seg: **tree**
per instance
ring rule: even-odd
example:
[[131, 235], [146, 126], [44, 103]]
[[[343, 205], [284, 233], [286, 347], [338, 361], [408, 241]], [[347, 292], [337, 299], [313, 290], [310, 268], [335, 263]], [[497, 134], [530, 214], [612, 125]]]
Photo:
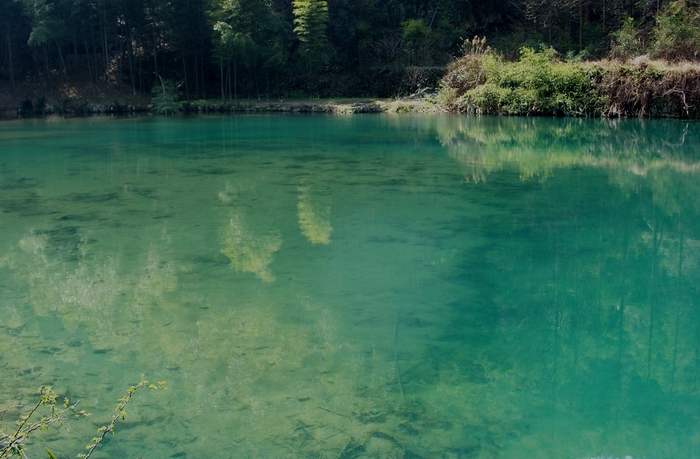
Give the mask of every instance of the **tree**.
[[628, 17], [623, 23], [621, 28], [612, 34], [613, 40], [610, 53], [613, 58], [627, 59], [636, 57], [642, 53], [642, 46], [639, 34], [639, 28], [633, 18]]
[[294, 32], [299, 42], [298, 54], [305, 67], [310, 72], [314, 72], [319, 70], [330, 61], [330, 48], [326, 31], [329, 17], [327, 0], [293, 0], [294, 25], [295, 23]]
[[672, 60], [697, 59], [700, 55], [700, 8], [691, 6], [682, 1], [670, 3], [656, 18], [657, 23], [652, 32], [651, 56]]
[[257, 70], [264, 69], [267, 73], [271, 69], [281, 66], [285, 59], [285, 31], [280, 17], [268, 0], [223, 0], [213, 5], [211, 13], [214, 33], [214, 52], [220, 63], [222, 100], [226, 98], [226, 88], [230, 97], [237, 98], [239, 81], [238, 72], [242, 70], [250, 73], [252, 81], [257, 85]]
[[17, 49], [22, 42], [26, 42], [26, 38], [22, 39], [18, 38], [20, 35], [19, 30], [24, 29], [21, 19], [19, 4], [12, 0], [0, 0], [0, 80], [5, 78], [9, 79], [11, 92], [14, 92], [15, 82]]
[[52, 42], [56, 44], [62, 67], [63, 72], [66, 73], [65, 63], [59, 42], [65, 34], [65, 22], [61, 19], [62, 15], [61, 12], [55, 12], [55, 5], [45, 0], [28, 1], [23, 1], [24, 13], [31, 21], [31, 32], [29, 36], [27, 44], [35, 48], [41, 48], [44, 59], [47, 81], [50, 81], [50, 77], [51, 67], [49, 59], [49, 52], [48, 48]]
[[205, 0], [179, 0], [173, 9], [171, 18], [174, 47], [182, 62], [178, 74], [181, 70], [186, 97], [189, 98], [191, 93], [194, 93], [195, 97], [199, 97], [204, 87], [204, 65], [210, 56], [213, 29], [207, 16], [206, 6], [209, 2]]

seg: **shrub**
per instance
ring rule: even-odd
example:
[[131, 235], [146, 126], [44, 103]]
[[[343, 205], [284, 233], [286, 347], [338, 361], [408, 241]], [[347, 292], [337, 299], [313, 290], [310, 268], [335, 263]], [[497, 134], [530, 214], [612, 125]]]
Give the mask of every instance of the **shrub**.
[[665, 9], [656, 17], [656, 24], [652, 32], [652, 39], [650, 49], [650, 56], [674, 61], [685, 60], [697, 60], [700, 56], [700, 8], [688, 6], [685, 2], [670, 2]]
[[410, 19], [402, 22], [402, 35], [404, 42], [414, 45], [425, 40], [429, 33], [428, 27], [423, 20], [417, 19]]
[[151, 91], [152, 103], [157, 113], [162, 113], [164, 114], [173, 113], [178, 110], [177, 98], [178, 100], [177, 84], [171, 80], [164, 80], [159, 76], [159, 82], [154, 85]]
[[472, 40], [465, 40], [461, 46], [462, 56], [454, 61], [448, 66], [448, 70], [440, 84], [445, 88], [449, 88], [461, 94], [486, 82], [486, 61], [494, 59], [494, 55], [489, 48], [485, 46], [485, 38], [474, 37]]
[[628, 17], [624, 20], [620, 29], [612, 34], [613, 40], [611, 46], [610, 57], [625, 60], [639, 56], [643, 53], [643, 46], [638, 32], [639, 26], [633, 18]]
[[498, 114], [501, 110], [503, 102], [509, 97], [511, 91], [501, 87], [493, 83], [486, 83], [475, 88], [466, 94], [463, 101], [464, 111], [482, 114]]
[[[526, 47], [521, 49], [518, 61], [508, 62], [490, 50], [480, 53], [468, 52], [451, 64], [447, 74], [442, 80], [438, 100], [445, 109], [459, 113], [529, 115], [632, 117], [661, 117], [700, 118], [700, 66], [688, 64], [672, 65], [651, 61], [645, 56], [623, 63], [600, 62], [591, 64], [560, 61], [552, 48], [535, 49]], [[688, 15], [693, 10], [686, 5], [667, 9], [660, 21], [660, 30], [665, 30], [664, 22], [676, 11], [685, 11]], [[678, 36], [700, 35], [700, 23], [698, 30], [683, 32], [679, 25]], [[700, 43], [694, 52], [700, 53]]]
[[600, 99], [604, 101], [603, 116], [612, 117], [670, 117], [697, 118], [700, 114], [700, 69], [686, 66], [669, 66], [643, 60], [636, 62], [604, 68], [599, 67], [592, 69], [591, 73]]
[[539, 51], [526, 47], [521, 49], [520, 58], [517, 62], [507, 62], [491, 52], [480, 55], [468, 54], [454, 62], [442, 82], [443, 91], [461, 101], [453, 105], [447, 104], [449, 108], [456, 106], [460, 112], [470, 112], [487, 114], [536, 115], [589, 115], [595, 113], [598, 105], [592, 83], [581, 66], [573, 63], [561, 62], [556, 59], [556, 52], [551, 48], [544, 48]]

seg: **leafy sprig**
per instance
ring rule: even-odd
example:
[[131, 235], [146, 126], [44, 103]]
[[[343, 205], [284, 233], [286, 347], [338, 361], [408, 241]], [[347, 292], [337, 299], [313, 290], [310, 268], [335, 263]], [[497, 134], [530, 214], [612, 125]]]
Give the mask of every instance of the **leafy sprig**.
[[[15, 456], [22, 458], [26, 458], [25, 444], [32, 433], [38, 430], [48, 429], [53, 424], [61, 426], [71, 412], [76, 417], [87, 417], [91, 415], [83, 410], [76, 410], [79, 402], [71, 403], [68, 398], [64, 398], [62, 404], [59, 404], [57, 395], [50, 386], [41, 386], [39, 390], [40, 398], [27, 414], [20, 416], [17, 422], [17, 428], [8, 433], [0, 431], [0, 459]], [[166, 389], [166, 385], [164, 381], [152, 384], [145, 380], [141, 380], [138, 384], [129, 388], [125, 396], [120, 399], [117, 405], [115, 414], [107, 425], [101, 426], [98, 430], [98, 435], [92, 439], [90, 443], [86, 445], [87, 453], [77, 455], [82, 459], [88, 459], [109, 431], [114, 433], [116, 423], [120, 420], [124, 420], [126, 416], [125, 408], [139, 389], [148, 388], [153, 390]], [[19, 406], [10, 406], [0, 411], [0, 421], [12, 408], [19, 408]], [[55, 459], [55, 455], [47, 448], [48, 459]], [[49, 410], [41, 410], [42, 406]], [[36, 419], [40, 413], [40, 418]]]
[[116, 407], [116, 413], [108, 424], [102, 426], [97, 430], [98, 436], [92, 438], [91, 442], [85, 447], [88, 451], [87, 454], [78, 454], [78, 457], [82, 459], [88, 459], [107, 434], [111, 432], [113, 435], [115, 426], [118, 420], [124, 420], [126, 415], [125, 409], [134, 394], [140, 389], [145, 387], [154, 390], [167, 389], [165, 381], [158, 382], [157, 384], [149, 384], [149, 382], [145, 380], [141, 380], [138, 384], [129, 388], [126, 395], [120, 399]]
[[[47, 429], [52, 424], [62, 425], [68, 412], [72, 413], [77, 417], [88, 417], [90, 414], [83, 410], [77, 411], [76, 407], [80, 401], [71, 404], [68, 398], [64, 398], [62, 405], [57, 406], [57, 395], [50, 386], [39, 386], [40, 398], [27, 415], [20, 416], [17, 422], [17, 427], [12, 433], [8, 434], [0, 431], [0, 458], [13, 456], [26, 457], [24, 449], [24, 444], [32, 432], [39, 430]], [[49, 413], [43, 415], [36, 421], [32, 420], [41, 407], [49, 407]], [[11, 407], [8, 407], [0, 412], [0, 420], [4, 416]]]

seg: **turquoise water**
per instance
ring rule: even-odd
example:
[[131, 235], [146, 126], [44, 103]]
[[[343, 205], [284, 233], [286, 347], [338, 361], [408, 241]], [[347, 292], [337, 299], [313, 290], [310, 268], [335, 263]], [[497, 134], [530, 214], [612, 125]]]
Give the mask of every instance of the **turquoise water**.
[[[676, 121], [620, 121], [389, 115], [341, 117], [262, 116], [11, 121], [0, 126], [0, 406], [34, 403], [38, 386], [47, 383], [94, 415], [87, 420], [69, 419], [63, 427], [35, 433], [29, 458], [43, 457], [46, 446], [60, 457], [75, 457], [110, 417], [119, 397], [140, 380], [167, 381], [168, 391], [137, 391], [118, 426], [92, 458], [662, 458], [700, 458], [700, 289], [700, 125]], [[2, 420], [6, 429], [22, 410], [10, 409]]]

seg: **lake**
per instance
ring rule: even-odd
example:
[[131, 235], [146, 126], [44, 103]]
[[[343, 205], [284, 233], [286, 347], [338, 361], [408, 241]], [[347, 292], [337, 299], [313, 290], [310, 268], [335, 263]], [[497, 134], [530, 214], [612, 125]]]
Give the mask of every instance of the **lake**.
[[573, 458], [700, 458], [700, 123], [680, 121], [604, 120], [398, 115], [312, 116], [248, 115], [217, 117], [41, 119], [0, 122], [0, 408], [23, 404], [25, 409], [10, 408], [2, 420], [5, 430], [38, 399], [37, 387], [49, 385], [93, 415], [33, 435], [28, 457], [44, 457], [47, 446], [60, 458], [74, 458], [113, 415], [117, 401], [142, 379], [167, 382], [167, 391], [139, 390], [126, 409], [126, 417], [97, 449], [92, 458]]

